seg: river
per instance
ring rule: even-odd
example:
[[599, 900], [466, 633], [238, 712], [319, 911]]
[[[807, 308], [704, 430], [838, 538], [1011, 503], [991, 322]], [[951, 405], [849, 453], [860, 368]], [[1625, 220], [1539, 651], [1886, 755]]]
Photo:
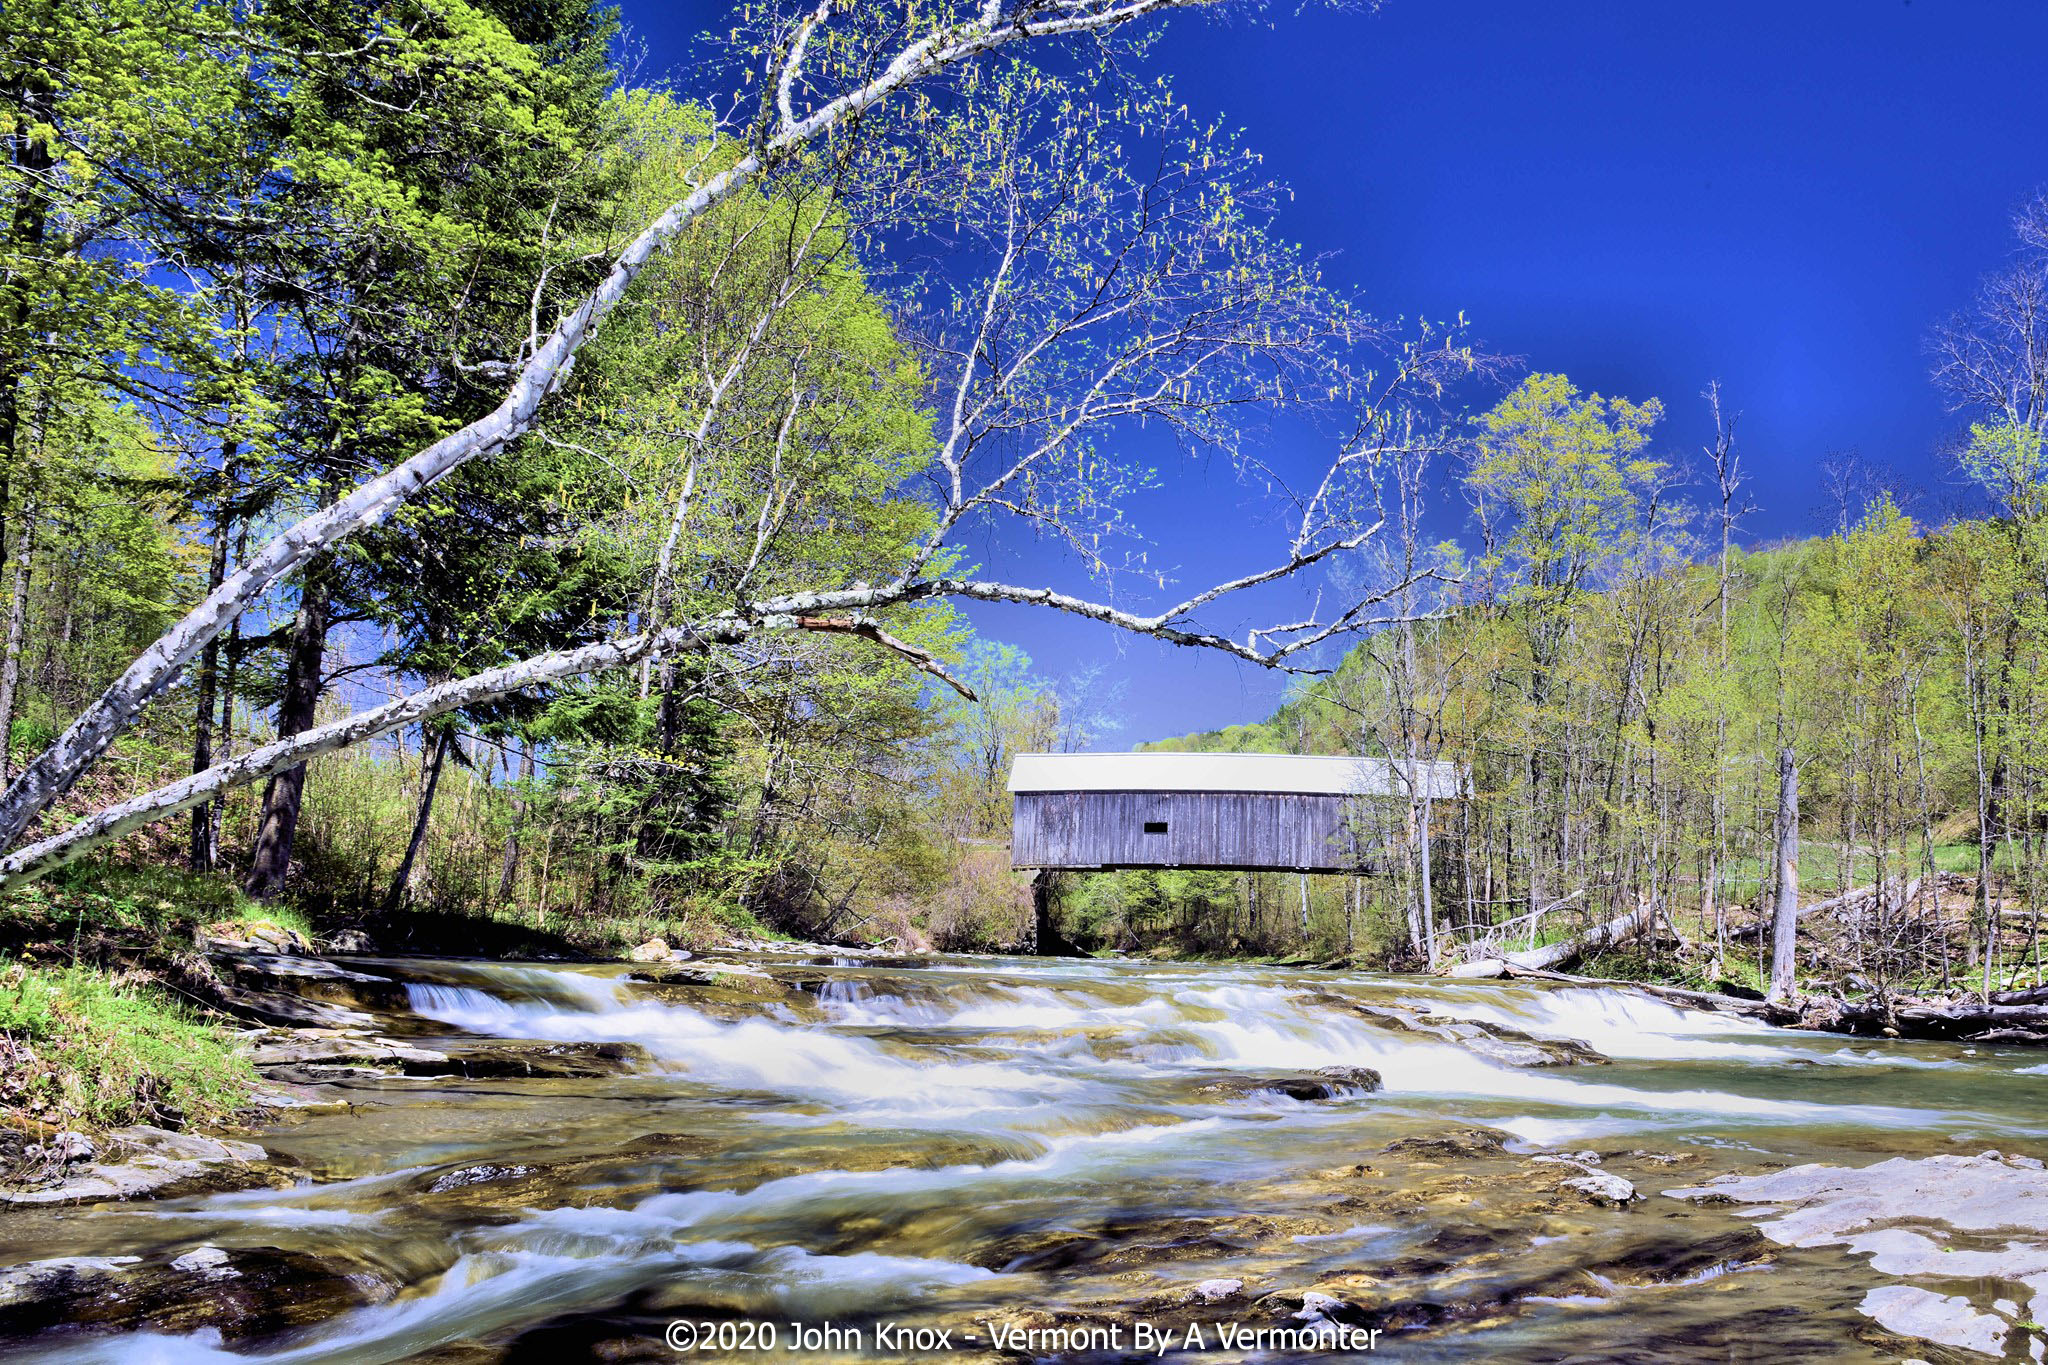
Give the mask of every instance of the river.
[[[334, 1069], [321, 1090], [347, 1102], [282, 1113], [254, 1137], [299, 1173], [288, 1187], [0, 1215], [0, 1266], [40, 1257], [137, 1256], [152, 1264], [213, 1248], [333, 1271], [321, 1288], [279, 1282], [306, 1310], [226, 1342], [211, 1328], [52, 1336], [15, 1344], [28, 1360], [217, 1362], [670, 1360], [669, 1323], [687, 1323], [700, 1358], [754, 1359], [739, 1331], [788, 1360], [1001, 1357], [1131, 1358], [1162, 1342], [1191, 1359], [1300, 1359], [1299, 1341], [1220, 1339], [1258, 1327], [1354, 1325], [1381, 1354], [1407, 1361], [1984, 1359], [1892, 1336], [1858, 1308], [1882, 1274], [1839, 1249], [1783, 1247], [1758, 1234], [1754, 1209], [1668, 1198], [1665, 1189], [1807, 1161], [1862, 1167], [1885, 1157], [2048, 1149], [2047, 1067], [2026, 1051], [1785, 1032], [1614, 991], [1237, 966], [983, 958], [735, 954], [654, 968], [358, 958], [345, 962], [381, 1010], [376, 1027], [420, 1048], [474, 1046], [478, 1037], [630, 1045], [587, 1074], [479, 1079]], [[1560, 1184], [1585, 1172], [1625, 1178], [1640, 1196], [1617, 1207]]]

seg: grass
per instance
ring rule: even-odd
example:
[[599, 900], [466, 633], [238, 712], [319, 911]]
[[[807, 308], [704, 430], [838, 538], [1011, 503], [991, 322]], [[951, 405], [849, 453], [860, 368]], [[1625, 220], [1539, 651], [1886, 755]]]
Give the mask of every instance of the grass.
[[196, 875], [174, 867], [87, 860], [0, 898], [0, 949], [28, 950], [45, 957], [61, 954], [74, 959], [99, 944], [174, 950], [190, 946], [197, 929], [220, 922], [276, 926], [312, 936], [306, 918], [292, 907], [256, 902], [225, 878]]
[[0, 1079], [0, 1104], [18, 1117], [62, 1127], [80, 1123], [102, 1128], [142, 1122], [171, 1126], [228, 1119], [244, 1107], [257, 1077], [224, 1029], [199, 1018], [168, 994], [147, 986], [123, 984], [84, 966], [45, 968], [15, 962], [0, 971], [0, 1049], [8, 1054]]

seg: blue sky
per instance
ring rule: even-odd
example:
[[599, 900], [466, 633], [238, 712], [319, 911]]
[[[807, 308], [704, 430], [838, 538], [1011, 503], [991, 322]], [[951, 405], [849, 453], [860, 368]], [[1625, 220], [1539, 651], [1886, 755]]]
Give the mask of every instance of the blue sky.
[[[1190, 106], [1238, 124], [1295, 196], [1281, 225], [1382, 316], [1466, 314], [1489, 347], [1602, 392], [1665, 400], [1657, 452], [1693, 460], [1710, 432], [1699, 391], [1717, 377], [1736, 409], [1755, 502], [1748, 538], [1772, 540], [1832, 524], [1819, 467], [1851, 451], [1907, 494], [1910, 511], [1935, 520], [1966, 501], [1939, 452], [1958, 426], [1927, 381], [1924, 335], [2010, 255], [2010, 211], [2048, 180], [2048, 103], [2040, 95], [2048, 9], [2043, 0], [1735, 0], [1688, 6], [1615, 0], [1390, 0], [1377, 14], [1283, 7], [1174, 18], [1152, 56]], [[1023, 645], [1050, 676], [1093, 669], [1125, 721], [1115, 745], [1262, 717], [1287, 684], [1263, 671], [1023, 610], [975, 611], [981, 630]], [[1195, 466], [1137, 507], [1163, 561], [1200, 583], [1266, 562], [1277, 534], [1224, 469]], [[687, 80], [697, 32], [723, 24], [725, 4], [627, 2], [624, 18], [649, 49], [650, 71]], [[1268, 435], [1274, 459], [1301, 468], [1323, 456], [1315, 431], [1285, 422]], [[1031, 547], [987, 545], [1025, 570], [1057, 574]], [[1439, 512], [1444, 534], [1461, 530], [1460, 510], [1447, 496]]]

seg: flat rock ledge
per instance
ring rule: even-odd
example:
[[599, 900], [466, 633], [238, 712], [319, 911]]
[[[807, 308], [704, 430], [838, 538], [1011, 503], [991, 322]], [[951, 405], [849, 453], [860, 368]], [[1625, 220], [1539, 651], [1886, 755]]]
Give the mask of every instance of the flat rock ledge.
[[[1856, 1169], [1810, 1164], [1754, 1176], [1726, 1176], [1664, 1193], [1690, 1202], [1753, 1205], [1759, 1232], [1785, 1246], [1846, 1248], [1892, 1282], [1873, 1286], [1859, 1307], [1888, 1331], [1992, 1358], [2042, 1359], [2039, 1324], [2048, 1319], [2048, 1168], [2036, 1157], [1988, 1151], [1976, 1156], [1941, 1155], [1920, 1159], [1896, 1158]], [[1952, 1291], [1975, 1283], [1974, 1297]]]
[[255, 1168], [269, 1160], [266, 1150], [253, 1143], [139, 1125], [109, 1131], [98, 1140], [99, 1160], [71, 1165], [62, 1181], [40, 1189], [0, 1189], [0, 1205], [61, 1205], [157, 1196], [175, 1189], [194, 1193], [199, 1188], [224, 1189], [265, 1183], [265, 1175]]

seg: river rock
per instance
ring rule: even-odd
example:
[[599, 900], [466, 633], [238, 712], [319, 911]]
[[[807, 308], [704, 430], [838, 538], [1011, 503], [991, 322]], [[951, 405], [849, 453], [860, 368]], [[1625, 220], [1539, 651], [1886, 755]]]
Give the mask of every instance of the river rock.
[[223, 921], [202, 927], [195, 934], [195, 943], [204, 952], [226, 951], [304, 956], [314, 952], [312, 943], [295, 929], [267, 920]]
[[430, 1049], [357, 1030], [308, 1030], [277, 1035], [252, 1049], [251, 1060], [269, 1076], [299, 1083], [314, 1083], [349, 1076], [371, 1077], [401, 1074], [414, 1077], [460, 1076], [470, 1078], [584, 1079], [618, 1075], [637, 1069], [646, 1059], [645, 1050], [631, 1043], [603, 1041], [575, 1042], [500, 1039], [453, 1042], [440, 1049]]
[[427, 1188], [427, 1194], [438, 1194], [468, 1186], [513, 1180], [533, 1174], [537, 1168], [520, 1164], [506, 1165], [480, 1164], [448, 1171], [435, 1178]]
[[1236, 1278], [1213, 1278], [1196, 1283], [1188, 1292], [1188, 1301], [1206, 1304], [1220, 1303], [1237, 1297], [1243, 1292], [1244, 1280]]
[[1331, 1320], [1346, 1310], [1347, 1306], [1344, 1301], [1334, 1296], [1316, 1291], [1308, 1291], [1302, 1294], [1301, 1309], [1293, 1316], [1303, 1320]]
[[1382, 1149], [1385, 1153], [1405, 1153], [1431, 1157], [1465, 1158], [1498, 1155], [1504, 1152], [1509, 1135], [1493, 1130], [1473, 1127], [1454, 1129], [1397, 1139]]
[[652, 938], [631, 949], [627, 955], [628, 960], [637, 963], [648, 963], [666, 961], [671, 958], [671, 947], [661, 938]]
[[1946, 1296], [1908, 1285], [1889, 1285], [1871, 1289], [1859, 1305], [1861, 1311], [1895, 1334], [1971, 1350], [1992, 1357], [2004, 1356], [2006, 1339], [2014, 1324], [1996, 1314], [1979, 1312], [1962, 1296]]
[[[1858, 1169], [1809, 1164], [1753, 1176], [1726, 1176], [1665, 1193], [1692, 1202], [1762, 1204], [1767, 1215], [1754, 1223], [1759, 1232], [1780, 1244], [1803, 1247], [1840, 1246], [1868, 1259], [1871, 1269], [1884, 1276], [1931, 1281], [1941, 1290], [1972, 1281], [1982, 1286], [2021, 1284], [2031, 1290], [2030, 1319], [2048, 1319], [2048, 1172], [2020, 1158], [1987, 1153], [1977, 1156], [1939, 1155], [1922, 1159], [1896, 1158]], [[1861, 1308], [1892, 1331], [1953, 1345], [1989, 1340], [1990, 1318], [2008, 1331], [2012, 1323], [1995, 1306], [1908, 1285], [1877, 1285]], [[1969, 1235], [1964, 1246], [1950, 1242], [1954, 1231]], [[1966, 1346], [1997, 1355], [2002, 1347]]]
[[361, 955], [372, 953], [376, 950], [376, 945], [370, 936], [361, 929], [342, 929], [328, 937], [327, 950], [338, 954]]
[[1533, 1034], [1488, 1021], [1467, 1020], [1435, 1015], [1414, 1006], [1384, 1006], [1342, 1001], [1353, 1012], [1382, 1028], [1397, 1032], [1428, 1037], [1457, 1046], [1498, 1063], [1518, 1067], [1537, 1067], [1606, 1064], [1609, 1059], [1581, 1041]]
[[209, 1278], [234, 1278], [240, 1273], [233, 1268], [229, 1254], [217, 1246], [202, 1246], [179, 1256], [171, 1262], [171, 1268]]
[[208, 1330], [227, 1342], [270, 1335], [327, 1319], [348, 1308], [389, 1300], [400, 1288], [388, 1275], [337, 1253], [316, 1255], [267, 1247], [233, 1249], [199, 1246], [174, 1258], [78, 1257], [39, 1261], [0, 1269], [0, 1342], [15, 1341], [54, 1329], [83, 1335], [144, 1330], [181, 1336]]
[[1332, 1066], [1303, 1075], [1276, 1077], [1233, 1077], [1204, 1084], [1201, 1093], [1237, 1097], [1249, 1097], [1276, 1094], [1305, 1102], [1332, 1100], [1381, 1090], [1383, 1083], [1380, 1073], [1366, 1067]]
[[269, 1159], [264, 1149], [252, 1143], [170, 1131], [145, 1124], [108, 1131], [101, 1149], [108, 1159], [73, 1165], [59, 1184], [33, 1190], [0, 1190], [0, 1203], [55, 1205], [135, 1198], [139, 1196], [238, 1188], [264, 1183], [265, 1173], [253, 1168]]
[[447, 1054], [352, 1030], [299, 1029], [251, 1049], [250, 1060], [257, 1068], [304, 1067], [308, 1065], [389, 1066], [395, 1070], [407, 1063], [445, 1065], [450, 1061]]
[[1560, 1188], [1572, 1190], [1584, 1195], [1593, 1203], [1611, 1207], [1625, 1207], [1639, 1197], [1633, 1184], [1618, 1176], [1605, 1172], [1594, 1171], [1581, 1176], [1566, 1179], [1560, 1183]]

